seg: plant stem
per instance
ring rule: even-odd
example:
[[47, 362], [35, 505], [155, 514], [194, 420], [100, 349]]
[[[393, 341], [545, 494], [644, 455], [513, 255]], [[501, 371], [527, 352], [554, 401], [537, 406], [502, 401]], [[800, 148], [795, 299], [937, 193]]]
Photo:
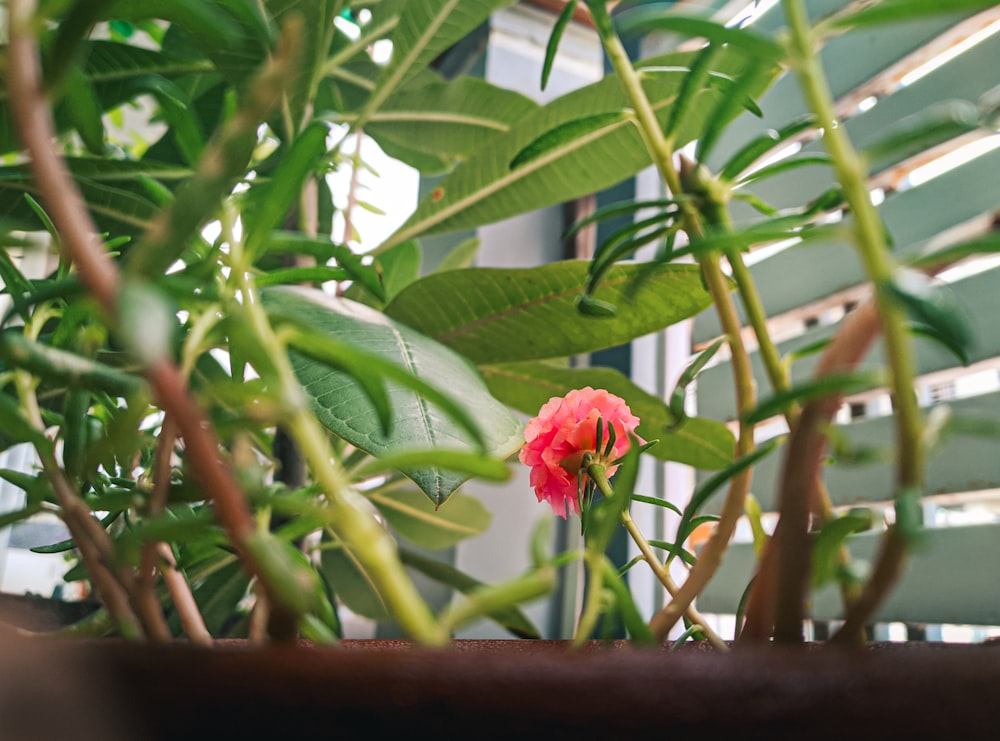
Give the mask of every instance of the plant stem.
[[[679, 590], [678, 586], [673, 580], [668, 570], [655, 554], [636, 524], [631, 517], [627, 509], [622, 515], [622, 522], [654, 574], [669, 594], [674, 597]], [[683, 615], [693, 626], [697, 626], [714, 648], [721, 651], [729, 651], [729, 646], [707, 623], [701, 614], [695, 609], [693, 605], [689, 605]]]
[[275, 334], [264, 312], [245, 266], [239, 264], [240, 249], [233, 249], [235, 263], [233, 268], [243, 295], [243, 307], [257, 341], [267, 352], [272, 361], [278, 396], [288, 413], [284, 425], [311, 468], [314, 478], [324, 492], [334, 531], [361, 562], [393, 615], [404, 630], [416, 640], [427, 645], [444, 645], [449, 639], [448, 633], [434, 621], [433, 615], [408, 576], [398, 557], [395, 542], [369, 511], [366, 500], [351, 487], [349, 478], [337, 462], [327, 442], [326, 433], [308, 409], [285, 349]]
[[[854, 149], [843, 126], [836, 120], [833, 99], [815, 51], [803, 0], [782, 0], [790, 31], [788, 44], [792, 65], [799, 79], [801, 89], [824, 134], [823, 141], [833, 160], [833, 166], [855, 220], [854, 232], [860, 258], [875, 290], [875, 299], [885, 341], [886, 355], [891, 372], [891, 389], [894, 395], [897, 451], [896, 485], [899, 492], [923, 488], [924, 453], [921, 440], [922, 421], [913, 389], [915, 366], [903, 310], [887, 291], [894, 278], [895, 266], [887, 248], [882, 223], [868, 191], [864, 164]], [[874, 572], [885, 576], [879, 583], [869, 582], [854, 609], [849, 612], [845, 630], [863, 622], [881, 599], [889, 583], [900, 570], [907, 553], [903, 538], [889, 536], [881, 553]], [[804, 597], [804, 578], [794, 571], [803, 568], [795, 554], [787, 553], [778, 560], [784, 564], [797, 564], [784, 578], [779, 574], [778, 591], [781, 602], [783, 592], [798, 592]], [[791, 638], [787, 624], [781, 635]]]
[[[642, 87], [641, 80], [620, 40], [615, 33], [603, 2], [593, 2], [587, 0], [609, 59], [634, 109], [640, 132], [659, 174], [673, 195], [677, 196], [683, 193], [681, 178], [674, 164], [670, 145], [664, 136], [654, 110]], [[651, 627], [659, 640], [663, 641], [673, 626], [716, 572], [743, 511], [752, 476], [752, 469], [747, 468], [732, 479], [716, 530], [704, 548], [688, 577], [671, 602], [652, 618]], [[741, 325], [730, 294], [730, 288], [720, 267], [718, 254], [711, 252], [700, 256], [699, 262], [706, 285], [716, 307], [723, 330], [729, 338], [738, 414], [741, 420], [755, 405], [754, 381], [749, 359], [740, 334]], [[679, 199], [679, 207], [684, 228], [692, 240], [703, 235], [701, 216], [690, 199]], [[753, 450], [753, 427], [740, 422], [735, 456], [739, 459]]]

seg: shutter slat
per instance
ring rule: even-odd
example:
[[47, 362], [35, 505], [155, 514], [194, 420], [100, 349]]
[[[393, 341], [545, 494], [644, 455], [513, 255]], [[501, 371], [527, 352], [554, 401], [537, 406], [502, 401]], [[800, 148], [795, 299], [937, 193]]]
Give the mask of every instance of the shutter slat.
[[[996, 319], [1000, 314], [1000, 292], [997, 287], [1000, 276], [1000, 267], [960, 280], [948, 288], [967, 321], [975, 342], [969, 353], [972, 363], [1000, 356], [1000, 323]], [[727, 421], [735, 415], [731, 372], [729, 362], [724, 362], [703, 371], [699, 377], [697, 390], [699, 415]], [[927, 374], [951, 368], [959, 364], [954, 355], [938, 343], [919, 336], [914, 340], [919, 374]], [[783, 356], [832, 335], [836, 326], [826, 326], [814, 329], [801, 336], [779, 344], [778, 349]], [[810, 379], [818, 359], [818, 355], [799, 359], [792, 367], [792, 384]], [[761, 399], [770, 395], [770, 386], [758, 354], [754, 352], [751, 359]], [[860, 367], [873, 370], [882, 364], [880, 345], [876, 346]]]
[[[987, 524], [927, 530], [922, 547], [912, 550], [904, 576], [877, 613], [877, 620], [884, 622], [900, 621], [905, 622], [986, 625], [1000, 625], [1000, 601], [991, 597], [1000, 592], [1000, 570], [989, 566], [1000, 561], [1000, 524]], [[733, 614], [754, 567], [753, 550], [748, 544], [734, 544], [730, 548], [720, 569], [698, 600], [698, 609], [705, 613]], [[837, 619], [842, 617], [839, 597], [834, 587], [826, 587], [813, 597], [811, 615], [817, 619]], [[873, 534], [862, 534], [850, 539], [850, 549], [854, 558], [872, 562], [880, 538]]]
[[[926, 493], [931, 494], [953, 494], [1000, 487], [1000, 459], [997, 455], [998, 442], [995, 438], [956, 434], [948, 437], [930, 455], [926, 474]], [[824, 469], [824, 479], [835, 507], [886, 501], [893, 497], [893, 467], [883, 461], [861, 464], [838, 463]], [[838, 427], [853, 450], [883, 451], [887, 460], [892, 459], [890, 447], [894, 441], [893, 421], [891, 416], [858, 421]], [[751, 489], [764, 511], [776, 511], [778, 506], [778, 484], [784, 451], [778, 450], [755, 467]], [[1000, 391], [946, 402], [955, 418], [1000, 420]], [[717, 514], [725, 494], [720, 492], [707, 502], [705, 513]]]
[[[915, 254], [927, 240], [941, 232], [1000, 206], [1000, 192], [996, 187], [996, 174], [1000, 169], [1000, 150], [995, 150], [922, 185], [890, 196], [880, 207], [880, 212], [895, 240], [895, 253], [900, 256]], [[863, 279], [862, 270], [852, 249], [842, 243], [818, 241], [786, 250], [750, 267], [769, 317], [773, 317], [859, 284]], [[720, 335], [720, 328], [713, 310], [708, 310], [695, 319], [694, 342], [700, 343]]]

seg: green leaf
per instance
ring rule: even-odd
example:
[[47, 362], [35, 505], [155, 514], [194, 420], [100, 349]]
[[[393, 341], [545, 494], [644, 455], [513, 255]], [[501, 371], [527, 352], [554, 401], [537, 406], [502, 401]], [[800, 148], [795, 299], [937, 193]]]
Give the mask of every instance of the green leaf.
[[713, 108], [708, 122], [700, 133], [697, 143], [695, 160], [700, 163], [706, 162], [710, 154], [731, 120], [739, 115], [745, 106], [757, 115], [761, 115], [751, 97], [754, 91], [760, 88], [762, 82], [772, 74], [761, 58], [755, 57], [741, 73], [725, 96]]
[[570, 0], [565, 5], [556, 20], [546, 46], [546, 52], [541, 75], [541, 90], [546, 88], [560, 41], [573, 16], [579, 0]]
[[480, 0], [476, 2], [462, 2], [458, 0], [409, 0], [402, 7], [396, 28], [392, 36], [393, 54], [391, 60], [383, 69], [376, 82], [376, 87], [364, 110], [363, 117], [380, 109], [389, 96], [408, 80], [425, 68], [440, 54], [488, 19], [493, 11], [512, 3], [515, 0]]
[[617, 306], [617, 316], [596, 322], [578, 314], [573, 303], [586, 280], [588, 261], [565, 261], [528, 269], [477, 268], [426, 276], [406, 288], [386, 307], [386, 313], [457, 351], [479, 364], [562, 357], [618, 345], [699, 313], [711, 303], [696, 266], [635, 264], [614, 266], [593, 297]]
[[[622, 111], [630, 106], [618, 79], [611, 75], [601, 81], [574, 91], [523, 117], [508, 133], [492, 140], [492, 144], [472, 156], [436, 187], [401, 228], [377, 249], [381, 250], [423, 234], [436, 234], [478, 226], [579, 197], [612, 186], [650, 164], [649, 155], [637, 129], [617, 122], [609, 123], [603, 135], [596, 131], [576, 142], [569, 142], [544, 156], [514, 170], [507, 168], [518, 152], [547, 132], [581, 117]], [[693, 54], [679, 53], [644, 60], [642, 65], [660, 65], [663, 71], [645, 78], [642, 84], [661, 122], [665, 122]], [[714, 103], [727, 94], [714, 85], [700, 92], [675, 137], [679, 147], [697, 135], [704, 127]], [[737, 76], [746, 65], [743, 54], [723, 48], [713, 66], [716, 74]]]
[[176, 308], [171, 306], [169, 300], [152, 284], [140, 278], [131, 278], [123, 282], [117, 297], [119, 316], [118, 334], [126, 348], [145, 365], [153, 365], [172, 357], [174, 335], [177, 328]]
[[521, 150], [512, 159], [508, 167], [512, 170], [522, 167], [547, 155], [552, 155], [567, 145], [574, 147], [614, 131], [617, 125], [635, 121], [634, 116], [631, 112], [622, 110], [590, 115], [568, 121], [544, 133]]
[[[261, 292], [266, 309], [273, 315], [290, 316], [339, 344], [362, 352], [371, 359], [361, 371], [387, 381], [393, 424], [390, 434], [384, 434], [369, 401], [354, 378], [302, 353], [302, 349], [292, 355], [293, 365], [320, 421], [343, 439], [376, 456], [437, 447], [472, 450], [477, 443], [468, 429], [469, 423], [479, 426], [486, 443], [486, 453], [504, 459], [520, 445], [520, 423], [498, 402], [490, 396], [483, 381], [467, 361], [445, 347], [367, 307], [306, 289], [274, 288]], [[440, 506], [466, 477], [431, 468], [404, 471]], [[433, 397], [428, 394], [436, 387], [449, 389], [447, 398], [439, 392]], [[441, 405], [452, 398], [451, 407]]]
[[250, 577], [239, 562], [224, 564], [193, 586], [193, 594], [210, 634], [216, 637], [225, 636], [227, 628], [231, 626], [239, 616], [238, 604], [246, 595], [250, 581]]
[[912, 261], [911, 267], [930, 272], [937, 272], [951, 264], [969, 257], [1000, 252], [1000, 234], [992, 232], [981, 237], [965, 242], [925, 252]]
[[725, 469], [711, 476], [700, 484], [693, 493], [690, 500], [685, 508], [678, 527], [675, 541], [670, 548], [670, 560], [680, 554], [681, 546], [694, 530], [696, 515], [708, 499], [732, 478], [753, 465], [771, 453], [784, 443], [785, 437], [776, 437], [764, 443], [746, 455], [734, 462]]
[[477, 237], [473, 237], [464, 241], [454, 248], [441, 261], [433, 272], [444, 272], [471, 267], [481, 245], [481, 240]]
[[[145, 82], [157, 76], [171, 79], [190, 74], [203, 74], [211, 71], [211, 64], [205, 59], [178, 58], [164, 52], [103, 40], [91, 40], [86, 61], [81, 67], [84, 78], [95, 94], [102, 112], [106, 112], [130, 100], [144, 92]], [[0, 90], [0, 154], [16, 151], [20, 146], [10, 118], [6, 86]], [[72, 117], [64, 105], [57, 105], [55, 112], [55, 121], [57, 132], [62, 134], [73, 126]]]
[[813, 589], [819, 589], [836, 578], [839, 565], [839, 551], [850, 535], [872, 529], [874, 520], [871, 510], [863, 508], [856, 508], [825, 524], [814, 540], [811, 561], [811, 583]]
[[659, 209], [664, 216], [677, 212], [677, 199], [657, 199], [645, 201], [627, 201], [612, 203], [597, 209], [592, 213], [574, 223], [563, 235], [564, 241], [568, 241], [583, 228], [597, 222], [634, 214], [638, 211], [650, 209]]
[[489, 527], [492, 516], [479, 500], [474, 497], [460, 493], [453, 494], [444, 507], [436, 508], [421, 491], [397, 490], [372, 492], [368, 497], [394, 531], [407, 540], [419, 547], [434, 550], [448, 548], [462, 541], [483, 533]]
[[53, 347], [33, 342], [16, 330], [0, 331], [0, 355], [7, 368], [22, 368], [55, 385], [66, 387], [77, 387], [103, 391], [118, 396], [127, 396], [144, 390], [147, 386], [141, 378], [93, 360]]
[[830, 396], [848, 394], [866, 391], [879, 386], [885, 381], [882, 373], [869, 371], [852, 372], [825, 376], [796, 384], [786, 391], [780, 392], [760, 402], [756, 408], [748, 413], [744, 420], [746, 424], [756, 424], [775, 416], [783, 414], [791, 403], [804, 403]]
[[838, 17], [835, 22], [836, 27], [861, 27], [886, 23], [892, 23], [918, 19], [925, 16], [966, 11], [974, 11], [996, 5], [995, 0], [951, 0], [945, 4], [938, 0], [884, 0], [873, 5], [863, 6], [857, 11]]
[[948, 100], [936, 103], [919, 112], [903, 118], [887, 128], [877, 142], [866, 149], [865, 153], [872, 162], [873, 172], [884, 166], [915, 155], [942, 143], [982, 128], [979, 110], [975, 103], [965, 100]]
[[769, 129], [766, 133], [752, 140], [734, 153], [721, 169], [719, 175], [719, 179], [727, 181], [733, 181], [759, 159], [781, 145], [806, 131], [815, 127], [815, 119], [811, 115], [796, 120], [782, 128], [778, 130]]
[[[481, 582], [451, 566], [419, 554], [407, 548], [401, 548], [399, 555], [404, 565], [421, 573], [428, 577], [465, 595], [472, 594], [485, 585]], [[487, 616], [519, 638], [541, 638], [538, 630], [518, 607], [507, 607], [488, 614]]]
[[[163, 181], [174, 181], [191, 175], [190, 169], [144, 161], [138, 162], [92, 158], [67, 158], [66, 162], [98, 227], [117, 234], [132, 234], [144, 231], [158, 211], [158, 206], [137, 181], [141, 176]], [[24, 165], [0, 167], [0, 218], [10, 219], [12, 226], [29, 230], [37, 230], [38, 217], [22, 196], [26, 194], [39, 196], [38, 186]]]
[[321, 555], [321, 572], [324, 579], [335, 592], [338, 598], [354, 613], [375, 620], [386, 620], [390, 617], [385, 603], [377, 590], [375, 577], [366, 570], [361, 560], [328, 528], [324, 531]]
[[[425, 174], [437, 174], [451, 169], [480, 149], [490, 145], [494, 137], [505, 135], [517, 121], [538, 108], [534, 101], [516, 92], [495, 86], [477, 78], [462, 77], [450, 82], [436, 82], [414, 90], [404, 89], [388, 99], [371, 117], [364, 131], [385, 148], [395, 148], [401, 159]], [[348, 115], [333, 117], [348, 123], [355, 117]]]
[[744, 185], [766, 179], [782, 173], [808, 166], [830, 166], [833, 161], [829, 155], [823, 154], [813, 154], [788, 158], [753, 171], [738, 180], [739, 184]]
[[702, 49], [694, 60], [689, 73], [682, 82], [678, 96], [664, 130], [664, 136], [669, 141], [678, 129], [692, 102], [699, 91], [704, 88], [711, 71], [711, 64], [719, 49], [719, 45], [711, 44]]
[[473, 452], [436, 447], [428, 450], [407, 450], [382, 456], [358, 468], [356, 474], [361, 478], [370, 478], [378, 474], [394, 470], [409, 470], [421, 468], [437, 468], [470, 477], [475, 477], [493, 481], [506, 481], [510, 476], [510, 472], [505, 463], [501, 460]]
[[82, 70], [76, 66], [70, 70], [68, 80], [63, 92], [63, 100], [67, 114], [87, 149], [91, 154], [99, 156], [104, 152], [105, 136], [101, 106], [94, 91]]
[[670, 396], [669, 409], [674, 418], [673, 424], [677, 425], [687, 417], [686, 410], [686, 394], [687, 388], [693, 382], [704, 367], [727, 341], [726, 336], [717, 339], [690, 361], [678, 379]]
[[895, 279], [883, 284], [890, 297], [901, 305], [925, 332], [952, 350], [963, 364], [968, 364], [970, 352], [974, 338], [966, 317], [953, 295], [946, 287], [934, 285], [924, 274], [914, 271], [902, 270], [897, 272]]
[[653, 31], [672, 32], [687, 36], [704, 38], [718, 45], [726, 44], [752, 59], [776, 62], [783, 60], [785, 53], [781, 45], [761, 35], [747, 29], [730, 27], [703, 17], [664, 13], [662, 9], [652, 7], [633, 9], [621, 15], [616, 21], [617, 30], [624, 35], [646, 34]]
[[662, 400], [644, 391], [617, 370], [597, 367], [582, 369], [563, 368], [538, 362], [525, 362], [480, 366], [481, 371], [492, 394], [499, 400], [528, 415], [535, 415], [543, 404], [551, 398], [565, 396], [570, 390], [588, 387], [604, 389], [624, 399], [634, 413], [641, 421], [636, 433], [644, 439], [659, 439], [660, 443], [650, 448], [649, 453], [660, 460], [681, 462], [701, 469], [720, 469], [732, 462], [735, 442], [732, 434], [723, 423], [703, 418], [689, 418], [679, 425]]
[[243, 217], [246, 222], [245, 248], [251, 257], [255, 257], [261, 250], [271, 232], [283, 223], [290, 208], [300, 197], [305, 180], [317, 169], [321, 158], [326, 152], [326, 140], [330, 128], [324, 123], [312, 123], [298, 135], [267, 182], [252, 188], [247, 195], [248, 208], [243, 210]]

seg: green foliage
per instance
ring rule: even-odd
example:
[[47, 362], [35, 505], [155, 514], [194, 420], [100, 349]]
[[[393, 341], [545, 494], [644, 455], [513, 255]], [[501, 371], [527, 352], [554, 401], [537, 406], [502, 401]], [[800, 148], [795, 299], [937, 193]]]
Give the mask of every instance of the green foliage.
[[616, 266], [608, 274], [594, 297], [618, 307], [615, 317], [597, 322], [577, 314], [574, 308], [575, 297], [586, 278], [587, 262], [566, 261], [528, 269], [501, 269], [473, 268], [457, 273], [441, 273], [425, 276], [400, 293], [388, 306], [385, 313], [444, 344], [479, 364], [553, 358], [598, 350], [624, 343], [699, 313], [710, 301], [694, 266]]
[[[760, 167], [762, 160], [796, 139], [843, 132], [814, 112], [742, 144], [729, 140], [729, 124], [750, 110], [784, 68], [812, 74], [790, 34], [774, 37], [647, 3], [620, 6], [613, 23], [602, 1], [586, 0], [615, 73], [545, 104], [465, 74], [445, 80], [434, 64], [514, 0], [384, 0], [374, 3], [328, 0], [64, 0], [46, 3], [26, 33], [38, 35], [43, 88], [68, 180], [35, 179], [12, 124], [22, 100], [0, 93], [0, 279], [11, 306], [0, 329], [0, 447], [28, 441], [41, 456], [42, 472], [0, 474], [27, 493], [25, 507], [0, 517], [0, 527], [51, 510], [78, 524], [80, 506], [97, 551], [113, 570], [83, 553], [66, 578], [117, 579], [128, 599], [107, 602], [118, 631], [129, 634], [128, 605], [149, 602], [133, 583], [149, 546], [165, 542], [214, 636], [246, 635], [249, 570], [276, 608], [310, 638], [329, 641], [341, 632], [336, 603], [378, 620], [392, 619], [420, 640], [434, 643], [460, 624], [487, 615], [519, 637], [539, 635], [517, 605], [549, 592], [560, 557], [548, 557], [544, 533], [533, 540], [534, 569], [492, 586], [393, 543], [394, 537], [428, 550], [443, 550], [487, 530], [492, 516], [478, 500], [457, 491], [466, 480], [503, 481], [525, 430], [512, 409], [531, 416], [548, 400], [589, 384], [620, 395], [641, 420], [632, 449], [619, 464], [615, 488], [588, 505], [585, 520], [593, 602], [641, 643], [657, 639], [605, 553], [631, 502], [671, 508], [660, 498], [634, 493], [641, 453], [715, 472], [694, 491], [675, 542], [649, 541], [650, 547], [696, 562], [682, 547], [706, 499], [781, 444], [776, 440], [747, 453], [722, 422], [685, 415], [686, 395], [715, 352], [741, 335], [718, 261], [729, 257], [743, 300], [753, 303], [737, 254], [783, 239], [863, 238], [867, 222], [825, 224], [834, 209], [862, 215], [870, 199], [842, 181], [800, 207], [785, 207], [765, 189], [818, 165], [845, 180], [844, 156], [808, 152]], [[669, 196], [606, 205], [569, 228], [567, 238], [617, 218], [592, 258], [527, 268], [475, 268], [476, 238], [463, 242], [427, 276], [419, 238], [474, 228], [598, 192], [655, 164]], [[334, 183], [354, 180], [348, 208], [370, 208], [350, 170], [369, 166], [344, 152], [345, 141], [362, 131], [391, 156], [441, 178], [403, 224], [369, 255], [357, 250], [353, 234], [332, 236], [345, 208]], [[714, 300], [725, 314], [723, 335], [690, 363], [666, 403], [610, 368], [570, 368], [566, 358], [617, 346], [697, 316]], [[866, 153], [877, 168], [995, 123], [995, 102], [988, 93], [977, 104], [950, 100], [887, 128]], [[969, 359], [972, 335], [948, 294], [903, 271], [873, 277], [879, 298], [906, 311], [919, 331]], [[846, 29], [921, 18], [945, 10], [970, 12], [994, 3], [895, 0], [849, 8], [819, 22], [809, 42]], [[886, 376], [849, 371], [782, 388], [742, 415], [743, 428], [810, 400], [869, 387]], [[816, 584], [840, 575], [834, 557], [845, 537], [865, 524], [850, 514], [826, 524], [813, 549]], [[653, 32], [704, 40], [699, 49], [628, 60], [617, 35]], [[18, 232], [42, 232], [71, 252], [46, 276], [21, 272], [20, 254], [32, 241]], [[404, 565], [464, 596], [435, 619], [405, 576]], [[895, 530], [907, 542], [919, 535], [919, 486], [901, 485]], [[997, 249], [987, 236], [916, 259], [921, 270]], [[556, 18], [540, 73], [543, 88], [578, 1]], [[172, 633], [184, 625], [164, 584], [155, 587]], [[698, 165], [674, 171], [676, 150], [694, 140]], [[93, 223], [67, 222], [62, 205], [80, 200]], [[764, 216], [732, 221], [729, 200], [741, 199]], [[596, 448], [610, 456], [615, 428], [601, 421]], [[81, 544], [75, 538], [41, 548], [55, 554]], [[5, 76], [20, 72], [18, 55], [7, 54]], [[371, 50], [384, 40], [392, 56], [377, 62]], [[747, 309], [763, 348], [767, 328]], [[704, 165], [725, 148], [717, 177]], [[650, 262], [633, 261], [650, 244], [659, 250]], [[81, 260], [81, 240], [93, 248], [92, 260]]]

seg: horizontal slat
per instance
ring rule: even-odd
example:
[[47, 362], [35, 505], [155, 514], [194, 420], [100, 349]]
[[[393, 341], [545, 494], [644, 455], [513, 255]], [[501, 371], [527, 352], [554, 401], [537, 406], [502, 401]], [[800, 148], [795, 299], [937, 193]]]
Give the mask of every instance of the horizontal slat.
[[[970, 362], [976, 362], [1000, 356], [1000, 289], [1000, 267], [968, 277], [942, 289], [950, 292], [965, 318], [973, 338], [973, 345], [969, 352]], [[700, 415], [722, 420], [732, 419], [736, 413], [730, 366], [726, 361], [707, 369], [697, 378], [698, 409]], [[914, 341], [919, 374], [928, 374], [960, 365], [956, 357], [938, 343], [923, 337], [916, 337]], [[836, 326], [824, 326], [780, 344], [778, 349], [783, 356], [832, 335]], [[792, 384], [809, 379], [819, 358], [815, 355], [798, 360], [792, 367]], [[770, 395], [770, 386], [758, 354], [753, 352], [751, 359], [761, 399]], [[883, 363], [880, 348], [878, 344], [861, 366], [867, 369], [876, 369]]]
[[[1000, 34], [985, 41], [910, 85], [880, 99], [875, 107], [848, 120], [844, 126], [854, 146], [861, 151], [885, 139], [887, 129], [902, 120], [915, 115], [936, 103], [954, 100], [977, 101], [979, 97], [996, 86], [995, 62], [1000, 59]], [[750, 186], [748, 190], [777, 209], [799, 207], [834, 186], [833, 172], [829, 166], [810, 166], [789, 171]], [[906, 156], [913, 156], [915, 152], [901, 151], [874, 161], [873, 174], [897, 164]], [[744, 204], [734, 204], [733, 215], [737, 223], [760, 220], [760, 216]], [[798, 156], [820, 153], [824, 150], [820, 141], [807, 143]]]
[[[1000, 601], [994, 598], [1000, 591], [1000, 569], [992, 568], [992, 564], [1000, 563], [1000, 524], [944, 528], [928, 531], [925, 540], [911, 555], [904, 576], [877, 613], [878, 622], [950, 623], [982, 625], [1000, 625]], [[754, 568], [753, 550], [749, 545], [737, 544], [730, 548], [718, 573], [697, 601], [699, 610], [706, 613], [733, 614]], [[814, 596], [811, 615], [818, 619], [837, 619], [842, 617], [839, 598], [834, 587], [827, 587]], [[871, 561], [879, 540], [875, 534], [863, 534], [850, 539], [850, 549], [854, 558]]]
[[[931, 494], [960, 493], [1000, 487], [1000, 441], [992, 438], [966, 435], [954, 435], [945, 438], [931, 453], [926, 470], [926, 493]], [[833, 464], [825, 468], [823, 477], [835, 507], [889, 501], [893, 496], [894, 469], [887, 461], [859, 465]], [[840, 427], [852, 449], [874, 449], [886, 453], [885, 459], [890, 461], [894, 436], [892, 417], [883, 417], [856, 422]], [[778, 506], [778, 486], [785, 450], [778, 450], [755, 466], [751, 489], [765, 512], [776, 511]], [[946, 402], [956, 418], [1000, 420], [1000, 392]], [[724, 493], [719, 492], [704, 508], [706, 513], [717, 513], [722, 504]]]
[[[854, 31], [831, 40], [822, 50], [820, 57], [834, 96], [840, 98], [877, 75], [881, 71], [924, 46], [971, 13], [943, 14], [919, 20], [879, 26], [870, 29]], [[732, 125], [720, 139], [709, 165], [715, 169], [746, 142], [772, 128], [777, 128], [803, 114], [806, 108], [799, 92], [797, 81], [789, 74], [781, 78], [759, 101], [764, 116], [760, 119], [746, 113]], [[783, 20], [768, 27], [764, 22], [770, 16], [781, 18], [780, 8], [775, 8], [753, 26], [759, 31], [768, 31], [784, 25]]]
[[[1000, 168], [1000, 149], [994, 151], [912, 189], [890, 196], [880, 207], [880, 213], [895, 241], [895, 252], [899, 257], [914, 254], [929, 239], [941, 232], [1000, 206], [1000, 192], [996, 187], [996, 174]], [[818, 241], [786, 250], [751, 267], [751, 272], [762, 296], [765, 312], [772, 317], [864, 282], [863, 272], [853, 250], [844, 242]], [[703, 342], [721, 333], [713, 310], [708, 310], [695, 319], [694, 342]]]

